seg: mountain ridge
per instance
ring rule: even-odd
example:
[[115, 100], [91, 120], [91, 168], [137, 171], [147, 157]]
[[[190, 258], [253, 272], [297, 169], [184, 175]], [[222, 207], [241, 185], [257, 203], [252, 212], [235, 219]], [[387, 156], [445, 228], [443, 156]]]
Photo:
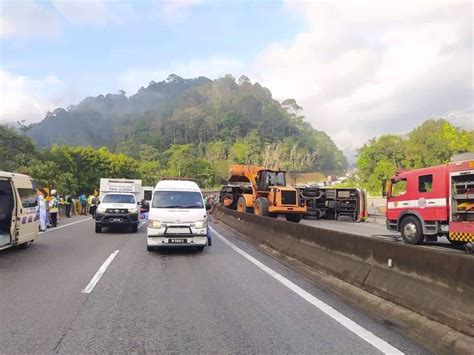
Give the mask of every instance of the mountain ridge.
[[[31, 126], [27, 134], [41, 148], [48, 148], [55, 144], [59, 145], [90, 146], [96, 147], [105, 146], [114, 151], [122, 152], [137, 158], [140, 145], [148, 145], [163, 152], [173, 145], [191, 144], [205, 155], [210, 144], [214, 142], [224, 142], [225, 155], [229, 156], [232, 145], [244, 139], [250, 150], [255, 149], [263, 154], [264, 146], [282, 144], [281, 152], [288, 152], [295, 146], [301, 154], [313, 156], [313, 162], [299, 167], [300, 170], [344, 170], [347, 165], [347, 160], [341, 151], [327, 134], [312, 127], [300, 113], [301, 109], [293, 98], [280, 102], [273, 98], [270, 90], [242, 76], [237, 80], [230, 75], [213, 80], [202, 76], [186, 80], [175, 74], [171, 74], [166, 80], [159, 82], [151, 81], [146, 87], [142, 87], [134, 94], [127, 97], [125, 91], [120, 91], [116, 94], [109, 94], [86, 98], [76, 105], [71, 105], [67, 109], [59, 108], [47, 113], [43, 120]], [[248, 160], [263, 160], [249, 155]]]

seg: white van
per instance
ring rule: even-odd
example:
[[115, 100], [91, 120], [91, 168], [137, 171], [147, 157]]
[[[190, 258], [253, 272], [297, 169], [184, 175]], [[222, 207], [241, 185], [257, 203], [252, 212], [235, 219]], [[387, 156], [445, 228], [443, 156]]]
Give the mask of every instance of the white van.
[[151, 251], [154, 249], [168, 247], [195, 247], [201, 252], [207, 244], [207, 226], [208, 220], [206, 208], [201, 191], [197, 184], [191, 181], [173, 180], [164, 180], [158, 182], [153, 192], [152, 200], [150, 206], [147, 233], [147, 250]]
[[0, 171], [0, 250], [8, 248], [16, 245], [25, 248], [29, 246], [37, 237], [39, 233], [39, 213], [38, 209], [35, 183], [31, 177], [20, 174]]

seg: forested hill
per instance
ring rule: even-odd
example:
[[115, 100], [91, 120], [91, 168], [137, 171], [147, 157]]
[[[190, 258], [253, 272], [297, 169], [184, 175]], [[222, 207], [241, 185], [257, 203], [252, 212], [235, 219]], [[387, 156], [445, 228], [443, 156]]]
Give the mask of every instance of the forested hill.
[[48, 113], [42, 121], [32, 126], [28, 134], [40, 148], [50, 147], [54, 144], [82, 146], [105, 146], [114, 151], [125, 153], [135, 158], [140, 158], [140, 151], [151, 149], [163, 152], [184, 144], [197, 155], [217, 161], [260, 164], [282, 167], [294, 171], [306, 171], [345, 170], [347, 163], [346, 159], [327, 134], [312, 128], [300, 114], [301, 109], [294, 100], [288, 99], [281, 103], [273, 98], [269, 90], [243, 76], [237, 80], [230, 75], [214, 80], [203, 77], [192, 79], [184, 79], [174, 74], [161, 82], [153, 82], [130, 97], [124, 92], [87, 98], [75, 106], [71, 106], [66, 109], [60, 108]]

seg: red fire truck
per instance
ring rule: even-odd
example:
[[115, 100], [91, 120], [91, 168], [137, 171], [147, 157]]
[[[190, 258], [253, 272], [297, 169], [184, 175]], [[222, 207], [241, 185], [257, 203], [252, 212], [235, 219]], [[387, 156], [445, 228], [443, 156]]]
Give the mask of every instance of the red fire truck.
[[465, 160], [467, 161], [454, 162], [443, 165], [408, 171], [401, 171], [391, 178], [388, 186], [386, 212], [388, 230], [400, 232], [405, 242], [412, 244], [421, 244], [425, 240], [436, 240], [438, 236], [445, 236], [454, 244], [463, 244], [469, 242], [474, 242], [474, 160]]

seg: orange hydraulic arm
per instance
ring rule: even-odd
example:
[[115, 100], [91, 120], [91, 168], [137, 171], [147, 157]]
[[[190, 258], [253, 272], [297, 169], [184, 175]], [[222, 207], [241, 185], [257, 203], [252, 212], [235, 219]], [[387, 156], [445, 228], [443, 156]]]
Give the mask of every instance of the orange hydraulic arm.
[[247, 182], [251, 184], [254, 192], [253, 193], [255, 194], [257, 190], [257, 183], [256, 179], [259, 173], [264, 168], [257, 166], [235, 165], [232, 165], [229, 171], [229, 182]]

